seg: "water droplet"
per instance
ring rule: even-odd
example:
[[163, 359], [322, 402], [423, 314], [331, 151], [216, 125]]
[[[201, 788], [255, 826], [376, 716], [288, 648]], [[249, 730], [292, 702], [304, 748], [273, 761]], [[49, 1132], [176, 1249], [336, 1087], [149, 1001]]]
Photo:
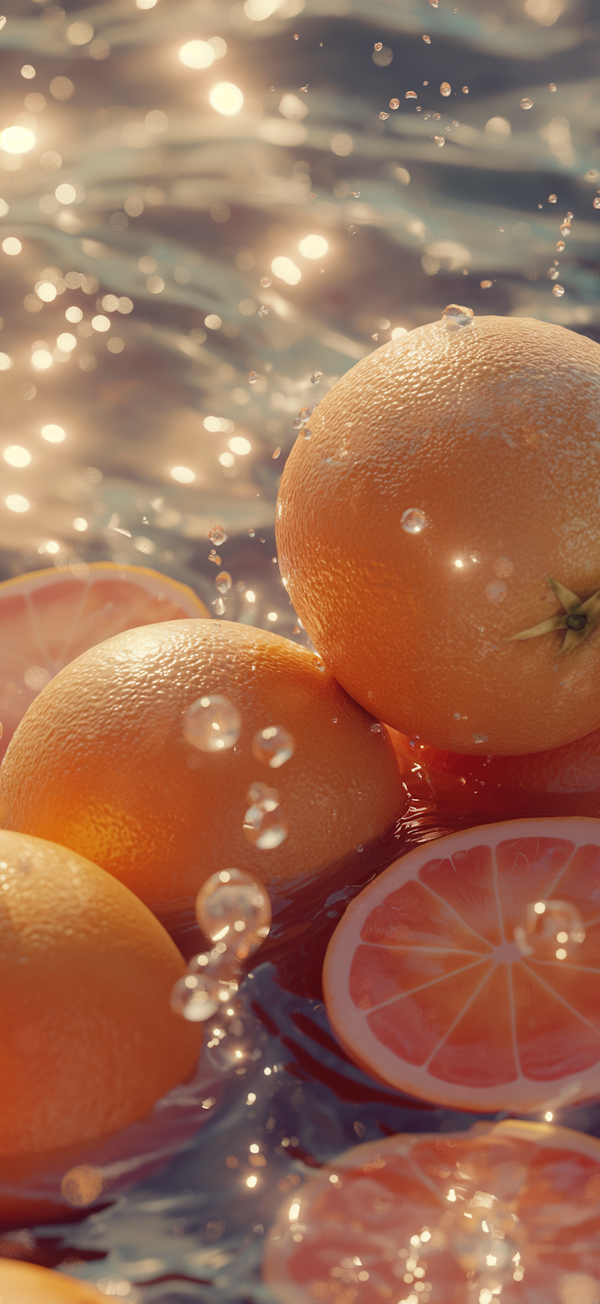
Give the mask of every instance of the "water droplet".
[[463, 328], [472, 324], [474, 316], [473, 310], [467, 307], [456, 304], [451, 304], [446, 307], [441, 315], [441, 319], [445, 324], [447, 329], [453, 331]]
[[473, 741], [479, 745], [484, 743], [488, 741], [489, 736], [481, 734], [473, 734]]
[[295, 741], [293, 735], [284, 728], [272, 725], [264, 728], [256, 733], [252, 741], [252, 751], [255, 758], [274, 769], [280, 768], [284, 763], [292, 757], [295, 751]]
[[420, 509], [412, 508], [404, 511], [401, 520], [401, 524], [404, 531], [410, 534], [419, 534], [424, 531], [427, 525], [427, 520], [424, 512]]
[[440, 93], [445, 97], [449, 97], [451, 94], [451, 87], [450, 83], [446, 82], [442, 82], [440, 86]]
[[247, 798], [250, 804], [244, 816], [243, 830], [249, 842], [260, 849], [274, 849], [284, 841], [288, 834], [288, 826], [278, 810], [279, 804], [279, 796], [276, 789], [270, 788], [261, 782], [255, 782], [248, 791]]
[[462, 1268], [475, 1282], [474, 1299], [494, 1301], [497, 1296], [499, 1287], [511, 1280], [515, 1262], [520, 1263], [525, 1236], [521, 1224], [513, 1218], [510, 1204], [488, 1192], [477, 1191], [468, 1199], [463, 1198], [464, 1182], [459, 1177], [462, 1200], [457, 1201], [454, 1189], [452, 1203], [458, 1203], [447, 1231], [449, 1247], [453, 1256]]
[[434, 142], [438, 148], [444, 147], [445, 143], [445, 138], [440, 136], [434, 136]]
[[561, 237], [566, 237], [570, 236], [571, 232], [571, 226], [570, 222], [565, 221], [561, 225], [559, 229]]
[[431, 43], [431, 38], [427, 35], [423, 35], [422, 39], [426, 44], [430, 45]]
[[564, 287], [558, 284], [552, 287], [552, 292], [553, 296], [559, 298], [563, 296], [565, 292]]
[[559, 252], [563, 252], [565, 248], [565, 241], [561, 240], [557, 242], [556, 246], [556, 250]]
[[264, 288], [268, 288], [272, 283], [272, 279], [266, 275], [260, 278], [260, 285]]
[[525, 110], [529, 110], [533, 105], [533, 101], [527, 97], [525, 97], [520, 100], [520, 107]]
[[311, 377], [311, 384], [315, 385], [319, 384], [323, 377], [323, 372], [319, 371], [315, 371]]
[[439, 4], [439, 0], [429, 0], [430, 6], [436, 9], [437, 9]]
[[600, 208], [600, 198], [596, 197], [593, 201], [593, 206], [596, 210]]
[[405, 100], [411, 99], [415, 99], [415, 101], [418, 97], [416, 92], [414, 91], [407, 91], [405, 94]]
[[257, 314], [259, 318], [265, 318], [268, 313], [268, 308], [263, 304], [259, 309]]
[[316, 404], [312, 404], [301, 409], [296, 417], [291, 421], [292, 428], [296, 429], [300, 429], [307, 424], [313, 411], [315, 410]]
[[557, 198], [556, 194], [550, 194], [548, 198], [548, 202], [554, 204], [557, 202]]
[[469, 89], [468, 86], [464, 86], [460, 89], [462, 89], [462, 93], [467, 94], [469, 93]]
[[484, 280], [480, 282], [480, 288], [485, 289], [492, 288], [493, 284], [492, 280]]
[[215, 526], [210, 529], [207, 534], [207, 538], [216, 546], [220, 546], [227, 540], [228, 536], [224, 529], [221, 527]]
[[385, 120], [389, 119], [389, 113], [382, 111], [378, 114], [380, 120]]
[[[548, 960], [572, 958], [577, 953], [577, 949], [585, 940], [585, 931], [582, 918], [577, 908], [571, 902], [550, 899], [537, 901], [529, 904], [514, 930], [514, 939], [523, 955]], [[558, 955], [558, 951], [564, 951], [564, 955]]]
[[312, 432], [309, 427], [305, 427], [303, 430], [303, 435], [306, 440], [310, 439], [312, 435]]
[[255, 371], [250, 371], [247, 378], [249, 384], [254, 385], [258, 381], [259, 377], [258, 373]]
[[224, 571], [218, 574], [215, 580], [215, 585], [219, 593], [224, 595], [231, 589], [232, 583], [231, 575], [228, 572]]
[[374, 48], [376, 51], [380, 51], [383, 47], [382, 43], [381, 42], [377, 42], [374, 44]]
[[380, 734], [383, 732], [383, 725], [379, 722], [374, 722], [370, 727], [371, 733]]
[[392, 98], [389, 102], [390, 109], [395, 110], [399, 109], [400, 102], [398, 98]]
[[551, 267], [548, 269], [547, 276], [552, 280], [556, 280], [559, 275], [559, 270], [555, 267]]
[[183, 720], [183, 732], [185, 741], [199, 750], [212, 753], [229, 749], [237, 743], [242, 725], [242, 718], [239, 711], [229, 699], [219, 695], [202, 696], [188, 708]]
[[211, 983], [203, 981], [201, 977], [188, 973], [177, 981], [172, 990], [171, 997], [171, 1007], [174, 1012], [190, 1022], [203, 1022], [217, 1012], [219, 1005]]
[[217, 616], [221, 616], [225, 614], [226, 610], [226, 605], [222, 597], [217, 598], [211, 603]]
[[[199, 891], [196, 901], [196, 918], [201, 931], [214, 942], [223, 957], [222, 961], [214, 960], [214, 969], [226, 972], [228, 963], [234, 959], [241, 961], [258, 949], [268, 934], [271, 921], [271, 904], [266, 889], [252, 877], [235, 868], [230, 868], [212, 875]], [[252, 791], [260, 785], [254, 785]]]
[[555, 92], [557, 90], [557, 86], [555, 83], [551, 82], [548, 88], [551, 92]]

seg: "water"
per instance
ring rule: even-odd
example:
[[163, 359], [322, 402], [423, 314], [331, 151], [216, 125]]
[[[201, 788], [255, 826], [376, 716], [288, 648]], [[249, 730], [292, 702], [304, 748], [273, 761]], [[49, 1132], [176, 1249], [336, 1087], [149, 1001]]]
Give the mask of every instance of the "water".
[[[475, 312], [538, 317], [599, 338], [597, 227], [600, 149], [596, 141], [596, 50], [600, 28], [594, 0], [498, 0], [485, 11], [478, 0], [421, 4], [414, 0], [245, 0], [132, 0], [116, 5], [7, 0], [0, 43], [3, 150], [0, 154], [0, 267], [3, 281], [0, 369], [4, 449], [24, 450], [3, 460], [0, 496], [0, 577], [99, 560], [151, 566], [191, 585], [208, 605], [215, 601], [215, 566], [232, 577], [221, 615], [308, 643], [281, 582], [274, 544], [274, 505], [285, 458], [307, 424], [292, 428], [297, 414], [330, 390], [349, 367], [398, 333], [437, 319], [454, 301]], [[0, 1251], [67, 1268], [120, 1298], [149, 1302], [267, 1300], [257, 1276], [263, 1235], [294, 1180], [350, 1144], [388, 1130], [467, 1127], [471, 1116], [435, 1110], [377, 1087], [344, 1060], [328, 1032], [317, 985], [325, 938], [355, 887], [397, 853], [399, 842], [346, 861], [299, 923], [291, 899], [268, 939], [272, 956], [241, 989], [243, 1034], [257, 1058], [238, 1076], [206, 1049], [202, 1072], [223, 1092], [171, 1163], [74, 1225], [5, 1232]], [[435, 836], [442, 826], [427, 812], [406, 822], [402, 838]], [[566, 1111], [559, 1121], [597, 1131], [598, 1108]], [[192, 922], [181, 930], [190, 956], [201, 944]], [[257, 1142], [267, 1163], [251, 1167], [248, 1147]], [[30, 132], [36, 144], [22, 155], [9, 152]], [[548, 265], [560, 254], [559, 285], [547, 276]], [[426, 524], [409, 508], [414, 534]]]

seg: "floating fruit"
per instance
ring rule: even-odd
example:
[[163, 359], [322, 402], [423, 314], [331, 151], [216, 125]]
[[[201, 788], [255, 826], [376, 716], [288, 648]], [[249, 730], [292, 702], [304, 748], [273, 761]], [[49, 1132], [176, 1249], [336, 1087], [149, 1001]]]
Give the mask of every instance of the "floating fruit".
[[80, 563], [70, 569], [47, 569], [26, 574], [0, 584], [0, 722], [3, 728], [0, 743], [0, 760], [23, 714], [37, 694], [61, 668], [90, 647], [125, 629], [185, 617], [209, 617], [209, 611], [190, 588], [150, 569], [101, 562], [88, 564]]
[[306, 883], [317, 870], [390, 829], [406, 804], [393, 749], [384, 731], [372, 731], [373, 719], [345, 693], [315, 655], [277, 635], [230, 622], [182, 621], [128, 631], [86, 652], [57, 676], [31, 706], [11, 744], [0, 773], [0, 806], [5, 826], [63, 843], [101, 864], [140, 896], [163, 920], [193, 906], [199, 887], [214, 873], [233, 866], [259, 878], [271, 895], [281, 885]]
[[467, 809], [506, 818], [524, 815], [570, 815], [600, 818], [600, 729], [559, 748], [527, 755], [509, 756], [462, 755], [429, 747], [389, 729], [405, 782], [415, 796], [425, 794], [425, 784], [440, 807], [457, 812]]
[[22, 834], [0, 830], [0, 1073], [2, 1107], [0, 1111], [0, 1160], [43, 1153], [113, 1132], [144, 1116], [169, 1089], [192, 1074], [202, 1041], [198, 1031], [173, 1015], [169, 1002], [172, 985], [185, 971], [184, 961], [171, 939], [145, 906], [115, 878], [71, 850]]
[[516, 754], [555, 748], [600, 727], [600, 521], [596, 505], [600, 474], [600, 347], [593, 341], [554, 324], [518, 318], [474, 317], [470, 309], [450, 304], [440, 320], [384, 345], [351, 369], [323, 399], [311, 417], [312, 440], [298, 439], [287, 461], [280, 488], [276, 519], [280, 565], [290, 596], [317, 649], [346, 691], [390, 726], [427, 744], [463, 753]]
[[281, 1304], [351, 1304], [380, 1304], [381, 1299], [406, 1304], [496, 1304], [498, 1299], [531, 1304], [592, 1304], [599, 1299], [600, 1251], [600, 1142], [593, 1137], [552, 1125], [506, 1121], [452, 1134], [397, 1135], [357, 1146], [336, 1157], [286, 1200], [267, 1242], [262, 1277]]
[[60, 1272], [55, 1272], [39, 1266], [11, 1259], [0, 1259], [0, 1299], [3, 1304], [97, 1304], [102, 1297], [96, 1289], [73, 1277]]
[[596, 993], [600, 963], [600, 821], [586, 819], [513, 820], [455, 833], [421, 845], [391, 866], [350, 904], [329, 945], [322, 974], [327, 1012], [338, 1040], [362, 1069], [397, 1088], [442, 1105], [478, 1111], [510, 1110], [523, 1113], [588, 1098], [600, 1092], [600, 1007]]

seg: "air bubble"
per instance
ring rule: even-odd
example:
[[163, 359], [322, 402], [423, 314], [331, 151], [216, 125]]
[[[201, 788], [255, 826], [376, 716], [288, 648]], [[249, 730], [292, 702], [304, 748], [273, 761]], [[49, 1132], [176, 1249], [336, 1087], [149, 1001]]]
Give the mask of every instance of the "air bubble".
[[219, 593], [224, 595], [231, 589], [232, 583], [232, 577], [228, 572], [224, 571], [218, 574], [215, 580], [215, 585]]
[[451, 304], [446, 307], [441, 315], [441, 319], [448, 330], [455, 331], [472, 324], [474, 313], [472, 309], [458, 304]]
[[243, 830], [248, 842], [262, 850], [275, 849], [285, 840], [288, 834], [288, 826], [279, 811], [279, 796], [277, 790], [269, 787], [261, 782], [255, 782], [248, 790], [247, 799], [250, 804], [244, 816]]
[[[268, 936], [271, 920], [271, 906], [268, 894], [262, 885], [250, 876], [235, 868], [230, 868], [212, 875], [199, 891], [195, 907], [197, 922], [203, 934], [216, 944], [222, 956], [241, 961], [254, 952]], [[218, 961], [215, 955], [213, 968], [222, 969], [224, 961]]]
[[201, 751], [212, 753], [230, 749], [237, 743], [242, 728], [242, 718], [239, 711], [229, 699], [219, 695], [208, 695], [200, 698], [189, 707], [183, 719], [183, 734], [186, 742]]
[[256, 733], [252, 741], [252, 751], [255, 758], [273, 769], [279, 768], [293, 756], [295, 749], [295, 741], [293, 735], [284, 728], [272, 725], [264, 728]]
[[427, 525], [427, 520], [425, 514], [422, 510], [415, 508], [404, 510], [401, 520], [401, 524], [404, 531], [410, 534], [419, 534], [423, 532]]

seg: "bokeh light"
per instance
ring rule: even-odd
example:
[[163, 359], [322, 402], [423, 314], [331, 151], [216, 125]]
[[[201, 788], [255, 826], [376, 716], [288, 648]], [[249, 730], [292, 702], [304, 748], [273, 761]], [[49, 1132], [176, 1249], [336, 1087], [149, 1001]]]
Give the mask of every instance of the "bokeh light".
[[211, 106], [220, 114], [226, 116], [233, 116], [241, 110], [244, 102], [243, 92], [235, 84], [228, 82], [221, 82], [213, 87], [209, 96]]
[[329, 246], [328, 241], [323, 237], [317, 234], [312, 234], [303, 238], [300, 242], [298, 247], [301, 254], [308, 259], [320, 259], [327, 253]]
[[29, 510], [30, 506], [29, 500], [23, 496], [18, 494], [9, 494], [5, 500], [5, 503], [9, 510], [16, 513], [23, 513]]
[[31, 461], [31, 454], [24, 448], [17, 445], [11, 445], [6, 448], [3, 455], [6, 462], [10, 465], [16, 467], [26, 467]]
[[66, 432], [60, 425], [54, 424], [48, 424], [41, 428], [41, 435], [47, 442], [54, 443], [59, 443], [64, 441], [66, 437]]
[[3, 151], [10, 154], [17, 155], [27, 153], [35, 146], [36, 138], [34, 134], [29, 128], [23, 126], [16, 125], [3, 129], [0, 135], [0, 146]]
[[179, 51], [179, 57], [182, 63], [187, 66], [194, 69], [203, 69], [209, 67], [213, 62], [215, 58], [215, 53], [211, 46], [206, 42], [201, 40], [194, 40], [185, 44]]
[[276, 276], [290, 285], [295, 285], [301, 280], [302, 274], [300, 270], [289, 257], [282, 256], [278, 256], [271, 262], [271, 269], [275, 276]]

